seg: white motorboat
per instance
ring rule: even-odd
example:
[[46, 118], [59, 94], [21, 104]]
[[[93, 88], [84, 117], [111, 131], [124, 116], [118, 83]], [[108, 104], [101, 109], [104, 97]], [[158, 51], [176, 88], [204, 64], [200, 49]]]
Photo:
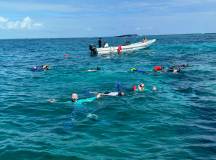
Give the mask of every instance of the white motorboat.
[[148, 40], [141, 42], [134, 43], [126, 45], [121, 45], [113, 47], [109, 47], [97, 48], [95, 46], [91, 45], [89, 47], [92, 56], [103, 55], [111, 54], [116, 53], [121, 54], [121, 53], [134, 51], [146, 48], [150, 46], [157, 41], [155, 40], [157, 39], [151, 39], [153, 40]]

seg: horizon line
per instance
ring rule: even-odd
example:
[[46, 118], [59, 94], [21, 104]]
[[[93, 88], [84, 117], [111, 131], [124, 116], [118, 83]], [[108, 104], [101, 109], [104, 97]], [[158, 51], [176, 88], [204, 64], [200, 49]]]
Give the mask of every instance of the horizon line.
[[[114, 35], [112, 36], [93, 36], [95, 37], [91, 36], [87, 37], [83, 36], [79, 37], [40, 37], [24, 38], [0, 38], [0, 40], [23, 40], [30, 39], [28, 40], [43, 39], [71, 39], [86, 38], [90, 39], [93, 38], [113, 38], [111, 37], [120, 38], [122, 37], [116, 37], [120, 35]], [[147, 35], [141, 34], [143, 35], [139, 34], [126, 34], [129, 35], [136, 35], [140, 37], [143, 36], [162, 36], [177, 35], [185, 35], [200, 34], [216, 34], [216, 32], [207, 32], [205, 33], [175, 33], [159, 34], [145, 34]]]

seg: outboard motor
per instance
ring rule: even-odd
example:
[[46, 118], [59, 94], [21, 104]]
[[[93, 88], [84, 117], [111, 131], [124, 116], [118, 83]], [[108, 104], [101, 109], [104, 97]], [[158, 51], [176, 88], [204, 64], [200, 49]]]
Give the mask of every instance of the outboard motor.
[[91, 52], [91, 56], [97, 56], [98, 54], [97, 49], [95, 45], [89, 45], [89, 49]]

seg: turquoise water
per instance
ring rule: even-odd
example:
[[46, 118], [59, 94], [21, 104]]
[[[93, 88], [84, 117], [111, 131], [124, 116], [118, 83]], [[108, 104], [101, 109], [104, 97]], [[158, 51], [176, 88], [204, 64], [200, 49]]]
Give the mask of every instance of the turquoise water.
[[[88, 45], [97, 40], [93, 38], [73, 39], [37, 39], [15, 40], [0, 40], [0, 90], [0, 159], [9, 160], [16, 159], [20, 160], [29, 159], [35, 160], [58, 159], [133, 159], [216, 159], [216, 34], [199, 34], [195, 35], [183, 35], [153, 36], [148, 39], [156, 38], [157, 42], [151, 48], [120, 56], [94, 57], [89, 57]], [[70, 98], [72, 92], [77, 92], [82, 99], [93, 96], [89, 91], [116, 91], [116, 82], [120, 82], [123, 88], [127, 88], [144, 81], [147, 90], [143, 93], [128, 93], [123, 97], [104, 97], [86, 105], [82, 108], [76, 109], [78, 122], [73, 121], [74, 106], [70, 103], [66, 103]], [[144, 74], [128, 72], [129, 68], [134, 67], [145, 70], [152, 70], [154, 65], [168, 65], [188, 63], [192, 66], [185, 69], [179, 74]], [[51, 70], [44, 72], [33, 72], [29, 70], [33, 65], [50, 64]], [[99, 72], [93, 73], [87, 73], [82, 71], [99, 65], [103, 69]], [[126, 40], [118, 38], [105, 38], [111, 45], [118, 44]], [[85, 113], [95, 113], [98, 117], [98, 121], [85, 118]], [[129, 39], [132, 43], [142, 39], [142, 37]], [[157, 86], [158, 92], [150, 91], [153, 85]], [[49, 103], [48, 99], [55, 99], [56, 103]], [[64, 58], [64, 54], [69, 54], [69, 58]]]

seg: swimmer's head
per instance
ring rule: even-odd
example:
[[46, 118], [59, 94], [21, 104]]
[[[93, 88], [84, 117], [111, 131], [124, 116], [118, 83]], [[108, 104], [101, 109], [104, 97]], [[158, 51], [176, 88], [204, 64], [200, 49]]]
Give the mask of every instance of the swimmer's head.
[[144, 91], [144, 87], [145, 87], [144, 83], [142, 83], [138, 85], [138, 90], [140, 91]]
[[44, 67], [43, 68], [44, 70], [48, 70], [49, 68], [50, 67], [46, 64], [42, 66]]
[[71, 95], [71, 98], [72, 102], [76, 102], [78, 98], [78, 94], [74, 93]]
[[97, 66], [96, 70], [101, 70], [101, 68]]
[[144, 83], [143, 83], [139, 84], [140, 89], [141, 88], [144, 88], [145, 84], [144, 86]]
[[126, 94], [124, 92], [120, 91], [118, 94], [118, 96], [124, 96]]

